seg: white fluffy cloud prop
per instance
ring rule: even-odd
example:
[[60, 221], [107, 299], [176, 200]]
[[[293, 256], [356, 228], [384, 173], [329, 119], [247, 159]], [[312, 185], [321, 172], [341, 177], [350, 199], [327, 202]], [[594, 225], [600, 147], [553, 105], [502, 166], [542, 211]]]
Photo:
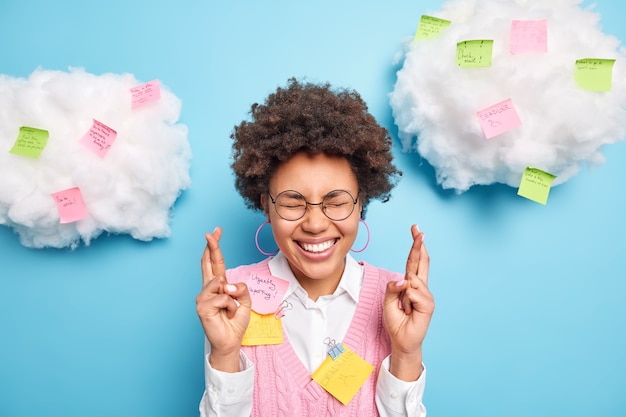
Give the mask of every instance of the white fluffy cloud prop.
[[[435, 168], [438, 183], [444, 188], [464, 192], [474, 185], [501, 183], [517, 188], [526, 167], [535, 167], [557, 176], [553, 186], [562, 183], [574, 176], [582, 166], [603, 163], [602, 146], [622, 140], [626, 134], [626, 68], [623, 48], [615, 37], [602, 34], [599, 14], [588, 8], [583, 10], [580, 0], [452, 0], [445, 3], [441, 10], [427, 15], [451, 21], [450, 25], [436, 38], [407, 41], [402, 67], [397, 74], [397, 81], [389, 99], [404, 151], [416, 151]], [[547, 53], [511, 54], [510, 47], [511, 20], [545, 20], [547, 24]], [[591, 91], [580, 88], [574, 78], [575, 61], [587, 58], [615, 59], [612, 76], [612, 89], [608, 92]], [[507, 99], [511, 99], [521, 120], [521, 125], [497, 137], [485, 139], [476, 112]], [[456, 62], [456, 43], [468, 40], [494, 40], [491, 67], [471, 68], [459, 67]]]
[[[185, 125], [178, 123], [181, 101], [161, 84], [160, 99], [132, 110], [130, 89], [142, 84], [129, 74], [112, 74], [94, 75], [79, 69], [70, 69], [69, 72], [37, 70], [26, 79], [0, 75], [0, 223], [15, 229], [23, 245], [34, 248], [51, 247], [75, 247], [83, 241], [87, 245], [103, 232], [129, 235], [143, 241], [170, 236], [170, 210], [181, 191], [190, 185], [189, 169], [191, 154]], [[80, 188], [88, 216], [76, 222], [60, 223], [60, 213], [51, 194], [74, 187]], [[48, 141], [38, 159], [10, 153], [22, 126], [46, 130], [50, 133]], [[117, 131], [117, 137], [103, 158], [78, 141], [91, 129], [94, 119]]]

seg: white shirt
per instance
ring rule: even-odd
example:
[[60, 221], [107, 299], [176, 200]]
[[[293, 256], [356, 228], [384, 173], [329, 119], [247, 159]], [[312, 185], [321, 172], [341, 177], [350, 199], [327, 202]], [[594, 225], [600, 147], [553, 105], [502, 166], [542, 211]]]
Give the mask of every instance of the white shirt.
[[[349, 255], [346, 256], [346, 266], [338, 287], [332, 295], [319, 297], [317, 301], [313, 301], [295, 278], [283, 254], [280, 253], [269, 261], [269, 268], [272, 275], [288, 281], [289, 286], [283, 298], [293, 306], [282, 319], [283, 328], [296, 354], [311, 374], [324, 362], [328, 347], [323, 341], [328, 337], [338, 343], [342, 341], [348, 329], [357, 305], [364, 272], [363, 267]], [[242, 351], [240, 355], [240, 373], [228, 373], [215, 370], [209, 364], [210, 343], [205, 342], [205, 380], [206, 388], [200, 404], [200, 416], [205, 417], [232, 417], [250, 416], [252, 407], [254, 380], [254, 366]], [[389, 356], [383, 360], [378, 377], [376, 391], [376, 403], [380, 417], [426, 417], [426, 410], [422, 402], [425, 385], [426, 372], [424, 368], [419, 379], [414, 382], [401, 381], [389, 372]]]

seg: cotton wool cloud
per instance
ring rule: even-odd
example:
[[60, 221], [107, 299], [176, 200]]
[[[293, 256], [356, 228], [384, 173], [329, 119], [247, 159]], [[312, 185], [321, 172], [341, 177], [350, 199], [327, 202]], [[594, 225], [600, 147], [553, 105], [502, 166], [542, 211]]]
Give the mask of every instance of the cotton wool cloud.
[[[501, 183], [518, 188], [525, 168], [534, 167], [557, 176], [552, 185], [561, 184], [576, 175], [585, 166], [593, 167], [604, 163], [603, 146], [623, 140], [626, 134], [626, 70], [624, 49], [617, 38], [603, 33], [600, 15], [591, 7], [583, 8], [579, 0], [452, 0], [443, 4], [440, 10], [429, 12], [427, 16], [448, 20], [450, 24], [433, 37], [422, 39], [407, 39], [396, 83], [390, 95], [390, 102], [404, 152], [416, 151], [435, 168], [438, 183], [443, 187], [461, 193], [473, 186]], [[613, 83], [607, 91], [590, 89], [577, 81], [577, 61], [590, 58], [614, 61], [609, 77]], [[516, 127], [489, 138], [481, 123], [479, 112], [505, 102], [516, 111], [519, 121]], [[545, 50], [523, 51], [514, 47], [517, 38], [512, 31], [513, 22], [544, 22], [546, 29]], [[463, 56], [462, 43], [474, 40], [492, 40], [491, 65], [482, 67], [460, 66], [456, 59]]]
[[[186, 126], [178, 122], [182, 103], [163, 83], [139, 81], [131, 74], [91, 74], [81, 69], [71, 69], [67, 72], [37, 69], [27, 79], [0, 75], [0, 223], [14, 230], [23, 245], [33, 248], [75, 248], [82, 243], [86, 245], [103, 233], [126, 234], [143, 241], [170, 236], [171, 210], [180, 193], [190, 185], [189, 170], [191, 155]], [[26, 155], [13, 151], [21, 137], [21, 129], [35, 129], [47, 132], [47, 140], [38, 155]], [[79, 189], [85, 211], [77, 220], [65, 217], [58, 206], [65, 202], [76, 203], [75, 195], [59, 197], [56, 193]], [[160, 87], [160, 96], [134, 106], [138, 98], [137, 87]], [[113, 132], [114, 136], [102, 137]]]

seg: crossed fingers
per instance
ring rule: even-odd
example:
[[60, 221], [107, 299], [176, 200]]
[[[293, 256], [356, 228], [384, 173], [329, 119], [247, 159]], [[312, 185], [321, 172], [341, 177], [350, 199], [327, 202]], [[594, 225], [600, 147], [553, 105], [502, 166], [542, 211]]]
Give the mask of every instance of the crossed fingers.
[[222, 229], [220, 227], [216, 227], [213, 233], [207, 233], [205, 237], [207, 241], [201, 260], [202, 280], [202, 284], [203, 288], [207, 286], [212, 279], [216, 277], [225, 277], [225, 272], [226, 270], [225, 263], [219, 244], [222, 233]]
[[405, 279], [408, 283], [404, 291], [400, 294], [399, 306], [406, 314], [410, 314], [424, 296], [429, 295], [428, 286], [429, 256], [423, 242], [424, 234], [420, 232], [417, 226], [413, 225], [411, 230], [413, 241], [409, 254], [407, 258]]

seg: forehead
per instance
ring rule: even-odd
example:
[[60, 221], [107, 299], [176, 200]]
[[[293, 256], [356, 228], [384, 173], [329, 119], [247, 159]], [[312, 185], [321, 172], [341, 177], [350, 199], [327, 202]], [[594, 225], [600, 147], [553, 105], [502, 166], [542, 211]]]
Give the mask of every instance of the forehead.
[[295, 190], [310, 198], [323, 196], [334, 189], [344, 189], [356, 194], [358, 190], [358, 183], [348, 160], [344, 157], [321, 154], [310, 155], [305, 153], [299, 153], [279, 166], [270, 181], [270, 190], [275, 193], [290, 189]]

